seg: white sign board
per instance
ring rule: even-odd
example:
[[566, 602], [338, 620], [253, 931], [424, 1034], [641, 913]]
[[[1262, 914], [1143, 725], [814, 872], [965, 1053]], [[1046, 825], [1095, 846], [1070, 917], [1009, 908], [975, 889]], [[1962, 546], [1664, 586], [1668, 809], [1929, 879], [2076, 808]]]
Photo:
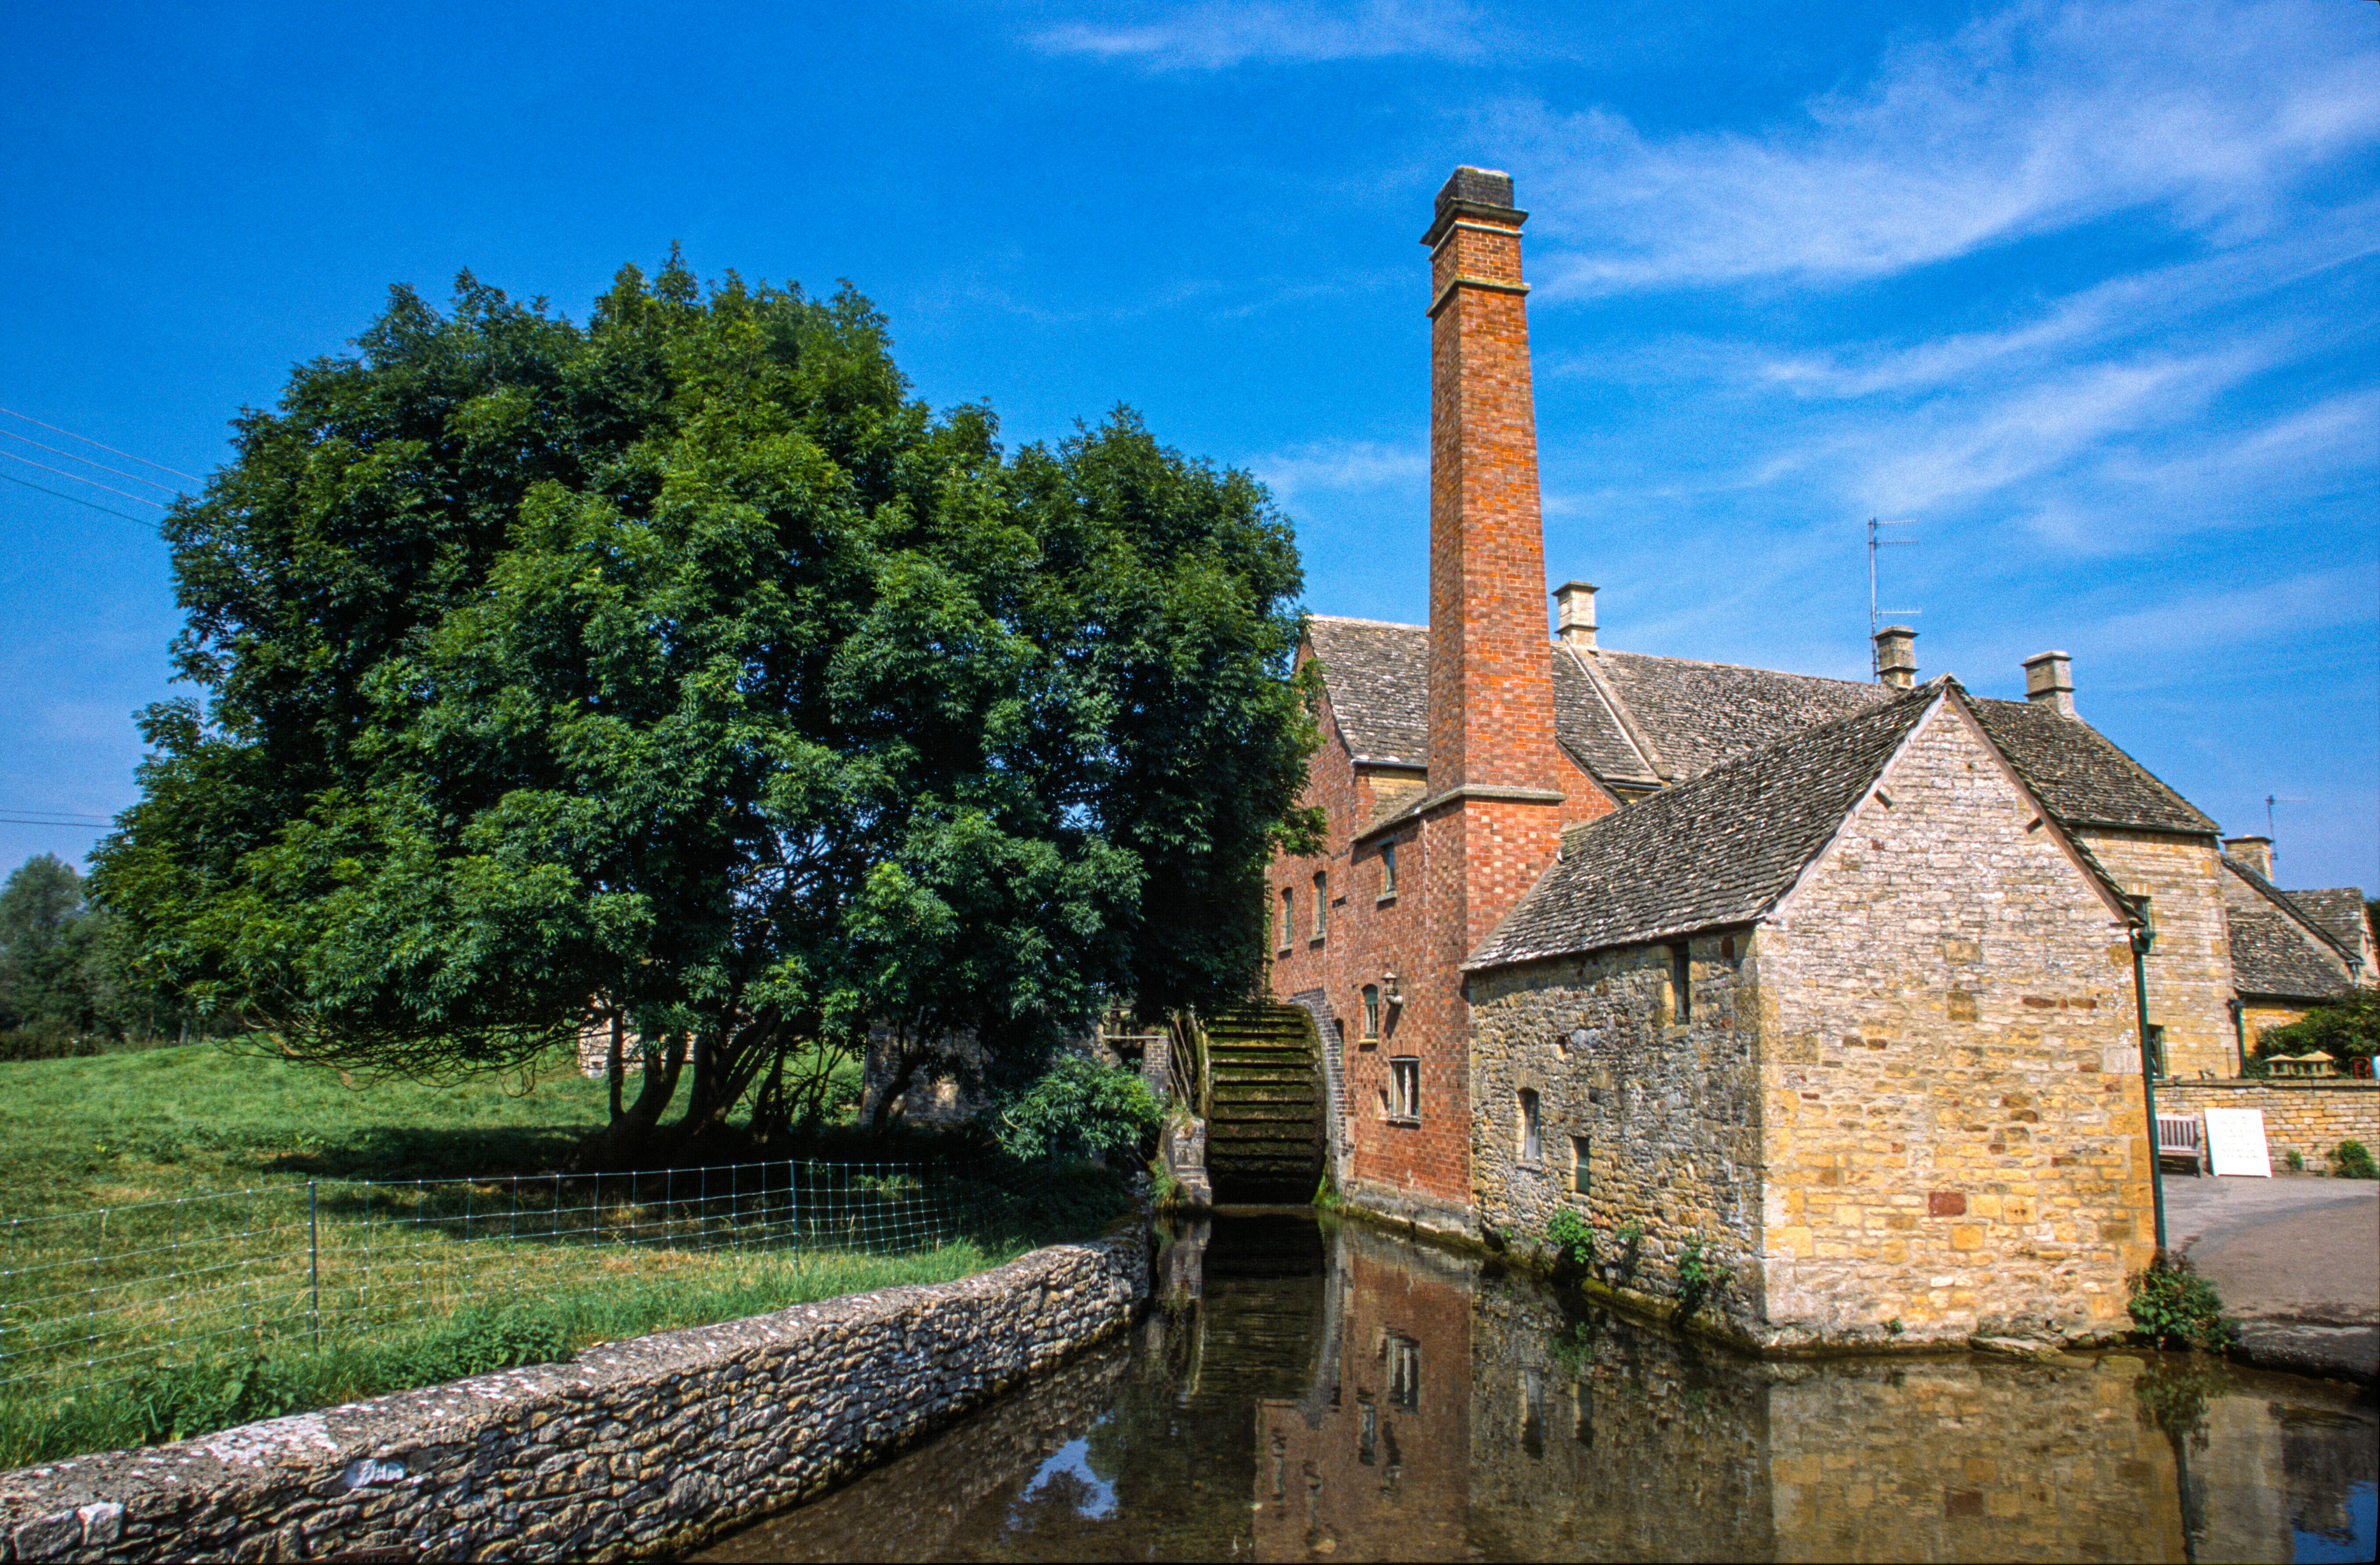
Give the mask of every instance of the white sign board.
[[2213, 1172], [2218, 1176], [2271, 1177], [2270, 1156], [2265, 1137], [2261, 1110], [2209, 1108], [2204, 1111]]

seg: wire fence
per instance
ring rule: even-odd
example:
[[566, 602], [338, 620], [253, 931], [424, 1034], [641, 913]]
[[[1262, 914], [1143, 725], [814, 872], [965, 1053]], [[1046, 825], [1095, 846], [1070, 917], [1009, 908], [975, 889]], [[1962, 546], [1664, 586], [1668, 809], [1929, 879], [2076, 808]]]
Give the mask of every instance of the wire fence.
[[466, 1306], [521, 1300], [587, 1282], [674, 1270], [696, 1257], [724, 1251], [895, 1255], [1015, 1233], [1033, 1224], [1044, 1183], [1030, 1168], [991, 1163], [780, 1161], [614, 1174], [406, 1181], [310, 1181], [10, 1220], [0, 1226], [0, 1400], [69, 1384], [102, 1386], [144, 1375], [165, 1354], [254, 1353], [283, 1344], [320, 1347], [395, 1336]]

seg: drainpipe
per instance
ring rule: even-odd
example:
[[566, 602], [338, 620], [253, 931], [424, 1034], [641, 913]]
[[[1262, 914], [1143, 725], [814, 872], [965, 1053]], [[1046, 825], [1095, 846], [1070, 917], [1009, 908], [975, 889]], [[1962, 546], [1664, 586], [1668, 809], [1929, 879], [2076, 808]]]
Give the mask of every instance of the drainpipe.
[[2162, 1257], [2167, 1250], [2167, 1221], [2162, 1189], [2155, 1107], [2155, 1072], [2146, 1012], [2144, 958], [2153, 945], [2154, 935], [2144, 919], [2131, 924], [2129, 934], [2133, 960], [2136, 995], [2136, 1013], [2147, 1126], [2156, 1253]]

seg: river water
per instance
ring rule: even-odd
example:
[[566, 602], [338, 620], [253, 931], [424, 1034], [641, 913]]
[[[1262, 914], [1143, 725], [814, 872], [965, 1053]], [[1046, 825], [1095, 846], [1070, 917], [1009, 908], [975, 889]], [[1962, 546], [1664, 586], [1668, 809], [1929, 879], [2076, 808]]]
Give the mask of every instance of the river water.
[[1094, 1349], [833, 1494], [715, 1544], [701, 1559], [720, 1560], [1366, 1559], [2371, 1560], [2374, 1552], [2375, 1405], [2368, 1392], [2184, 1356], [2118, 1351], [2030, 1363], [1983, 1356], [1776, 1363], [1741, 1358], [1607, 1313], [1525, 1276], [1350, 1225], [1298, 1214], [1216, 1218], [1190, 1232], [1161, 1263], [1167, 1298], [1130, 1333]]

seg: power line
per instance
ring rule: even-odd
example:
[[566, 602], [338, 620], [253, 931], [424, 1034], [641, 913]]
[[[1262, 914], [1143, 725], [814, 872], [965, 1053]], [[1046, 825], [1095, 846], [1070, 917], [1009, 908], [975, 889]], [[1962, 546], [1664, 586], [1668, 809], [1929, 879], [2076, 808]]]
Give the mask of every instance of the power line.
[[111, 828], [114, 823], [38, 818], [0, 812], [0, 825], [48, 826], [91, 831], [103, 831]]
[[139, 503], [148, 504], [165, 509], [162, 503], [93, 481], [73, 472], [58, 469], [24, 458], [11, 451], [0, 451], [0, 456], [21, 462], [45, 471], [67, 478]]
[[69, 431], [0, 406], [0, 412], [108, 452], [193, 483], [203, 482], [197, 477], [119, 450]]
[[103, 464], [9, 431], [0, 430], [0, 436], [5, 436], [99, 470], [175, 494], [180, 493], [170, 486]]
[[154, 528], [156, 520], [127, 513], [27, 481], [1, 471], [0, 480], [14, 483], [79, 505], [147, 526]]

